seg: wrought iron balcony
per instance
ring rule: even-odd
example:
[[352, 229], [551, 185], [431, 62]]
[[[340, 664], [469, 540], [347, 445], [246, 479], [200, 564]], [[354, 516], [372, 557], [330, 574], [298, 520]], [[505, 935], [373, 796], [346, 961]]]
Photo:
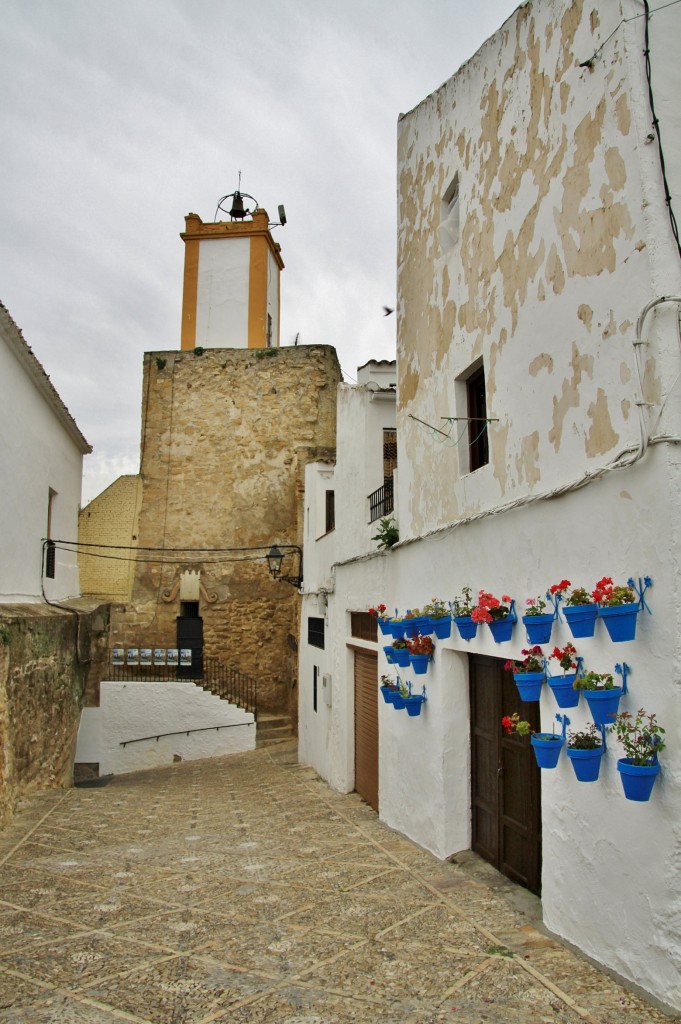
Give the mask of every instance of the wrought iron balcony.
[[393, 481], [392, 477], [385, 480], [382, 486], [373, 492], [368, 497], [369, 503], [370, 517], [369, 522], [372, 523], [394, 511], [394, 492]]

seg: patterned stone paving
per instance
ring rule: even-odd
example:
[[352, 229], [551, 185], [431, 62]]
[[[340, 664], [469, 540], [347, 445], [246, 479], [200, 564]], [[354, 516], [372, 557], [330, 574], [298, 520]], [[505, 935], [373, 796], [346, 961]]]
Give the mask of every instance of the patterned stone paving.
[[27, 805], [0, 839], [0, 1020], [12, 1024], [208, 1024], [214, 1022], [261, 1024], [437, 1024], [679, 1024], [680, 1019], [663, 1013], [542, 932], [526, 914], [508, 882], [492, 884], [490, 869], [476, 870], [474, 858], [445, 865], [386, 828], [358, 797], [335, 794], [309, 769], [297, 764], [293, 744], [116, 778], [106, 786], [43, 795]]

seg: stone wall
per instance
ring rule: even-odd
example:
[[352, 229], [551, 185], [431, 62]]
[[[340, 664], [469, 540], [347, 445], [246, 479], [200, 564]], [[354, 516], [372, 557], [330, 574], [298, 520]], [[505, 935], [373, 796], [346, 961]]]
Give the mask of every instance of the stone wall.
[[[201, 571], [200, 613], [203, 619], [205, 654], [257, 677], [259, 710], [272, 711], [296, 710], [292, 696], [296, 683], [299, 598], [292, 586], [271, 580], [264, 557], [271, 544], [302, 544], [304, 469], [307, 462], [334, 457], [337, 390], [342, 375], [334, 349], [322, 345], [258, 351], [222, 349], [146, 353], [144, 364], [141, 471], [142, 496], [139, 516], [138, 551], [132, 600], [113, 616], [112, 643], [141, 647], [176, 647], [176, 620], [180, 612], [180, 575], [188, 569]], [[283, 572], [294, 575], [298, 566], [289, 557]]]
[[81, 592], [82, 596], [104, 597], [109, 600], [125, 601], [130, 598], [134, 573], [134, 562], [123, 549], [134, 547], [136, 543], [137, 519], [141, 494], [140, 477], [135, 475], [126, 475], [119, 478], [101, 494], [91, 501], [79, 514], [79, 563]]
[[107, 654], [109, 615], [107, 606], [85, 608], [77, 613], [42, 604], [0, 605], [0, 826], [9, 820], [17, 804], [23, 797], [48, 789], [67, 787], [72, 783], [73, 761], [84, 691], [100, 679]]

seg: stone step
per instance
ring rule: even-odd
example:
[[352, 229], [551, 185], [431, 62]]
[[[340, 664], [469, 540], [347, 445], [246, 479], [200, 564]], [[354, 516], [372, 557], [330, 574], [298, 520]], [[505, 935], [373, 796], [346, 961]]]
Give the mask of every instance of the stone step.
[[261, 747], [276, 743], [280, 743], [291, 739], [293, 735], [290, 718], [286, 716], [262, 715], [258, 717], [256, 735], [256, 747]]

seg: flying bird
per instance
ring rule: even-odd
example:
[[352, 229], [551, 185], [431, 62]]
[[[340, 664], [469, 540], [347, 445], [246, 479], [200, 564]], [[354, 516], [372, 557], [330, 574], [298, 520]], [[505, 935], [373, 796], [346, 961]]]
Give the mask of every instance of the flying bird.
[[394, 312], [394, 309], [386, 306], [384, 304], [383, 308], [384, 312], [384, 316], [388, 316]]

